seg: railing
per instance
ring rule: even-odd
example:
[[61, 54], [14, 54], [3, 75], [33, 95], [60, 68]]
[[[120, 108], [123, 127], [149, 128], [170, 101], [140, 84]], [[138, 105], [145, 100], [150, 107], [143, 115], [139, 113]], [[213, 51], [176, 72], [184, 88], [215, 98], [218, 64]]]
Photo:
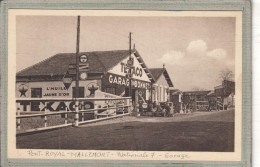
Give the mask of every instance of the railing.
[[[69, 126], [72, 126], [76, 124], [82, 124], [94, 122], [123, 116], [131, 114], [132, 109], [130, 97], [122, 97], [120, 98], [78, 98], [77, 101], [73, 98], [54, 98], [50, 99], [36, 98], [20, 98], [16, 100], [17, 108], [17, 114], [16, 118], [17, 122], [17, 133], [24, 133], [37, 131], [58, 128]], [[26, 124], [26, 119], [28, 122], [28, 119], [34, 119], [35, 124], [28, 128], [25, 127], [21, 128], [22, 123]], [[48, 126], [48, 117], [57, 116], [58, 114], [58, 121], [56, 117], [52, 118], [54, 120], [53, 125]], [[23, 105], [23, 110], [28, 108], [29, 105], [32, 108], [37, 109], [37, 111], [21, 111]], [[93, 108], [89, 108], [85, 109], [86, 102], [93, 104]], [[59, 102], [58, 107], [54, 110], [51, 105], [57, 102]], [[92, 119], [85, 119], [86, 114], [90, 114], [93, 116]], [[44, 120], [44, 124], [40, 128], [39, 121]], [[80, 109], [76, 111], [76, 104], [78, 104]], [[64, 121], [61, 124], [62, 117], [64, 117]], [[22, 118], [25, 120], [21, 122]], [[38, 119], [40, 116], [40, 120]]]

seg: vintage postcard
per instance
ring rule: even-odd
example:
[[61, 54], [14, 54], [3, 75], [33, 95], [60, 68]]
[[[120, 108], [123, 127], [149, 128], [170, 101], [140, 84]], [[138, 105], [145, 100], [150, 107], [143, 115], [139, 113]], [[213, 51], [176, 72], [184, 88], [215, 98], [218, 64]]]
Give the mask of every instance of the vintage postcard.
[[251, 105], [250, 96], [250, 63], [249, 38], [245, 35], [248, 27], [246, 20], [248, 16], [245, 10], [200, 10], [196, 11], [180, 10], [124, 10], [108, 9], [104, 10], [88, 9], [81, 10], [53, 9], [12, 9], [7, 10], [6, 22], [8, 26], [4, 29], [7, 34], [6, 45], [6, 53], [4, 69], [5, 89], [1, 100], [6, 107], [1, 119], [5, 119], [3, 126], [4, 130], [5, 151], [1, 161], [6, 161], [2, 166], [15, 165], [51, 165], [116, 166], [120, 165], [149, 166], [163, 165], [174, 166], [190, 166], [197, 165], [206, 166], [225, 165], [250, 166]]

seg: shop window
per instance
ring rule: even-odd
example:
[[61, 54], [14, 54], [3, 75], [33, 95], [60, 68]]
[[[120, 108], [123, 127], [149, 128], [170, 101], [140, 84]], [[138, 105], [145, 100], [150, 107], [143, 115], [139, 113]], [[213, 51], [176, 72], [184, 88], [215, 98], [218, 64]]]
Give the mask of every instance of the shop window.
[[160, 85], [159, 90], [159, 102], [163, 101], [162, 99], [162, 95], [163, 91], [162, 93], [162, 87]]
[[[84, 98], [84, 93], [85, 95], [84, 88], [84, 87], [79, 87], [79, 98]], [[76, 87], [73, 87], [73, 98], [77, 97], [76, 96]]]
[[116, 94], [116, 90], [115, 87], [107, 87], [106, 90], [106, 92], [112, 94]]
[[31, 97], [34, 98], [41, 98], [42, 96], [42, 88], [31, 88]]
[[164, 88], [164, 101], [167, 101], [167, 90], [168, 89]]
[[150, 90], [146, 90], [146, 100], [149, 100], [150, 94]]
[[162, 100], [160, 101], [165, 101], [165, 89], [166, 88], [162, 87]]

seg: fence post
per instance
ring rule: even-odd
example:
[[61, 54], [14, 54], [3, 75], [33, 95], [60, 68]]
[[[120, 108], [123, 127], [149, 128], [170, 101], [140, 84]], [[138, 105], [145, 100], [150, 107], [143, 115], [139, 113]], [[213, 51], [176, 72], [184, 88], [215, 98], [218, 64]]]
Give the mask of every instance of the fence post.
[[127, 104], [127, 99], [124, 99], [123, 107], [124, 105], [123, 109], [124, 111], [128, 108], [126, 108]]
[[[20, 116], [20, 102], [18, 102], [17, 105], [17, 116]], [[19, 131], [20, 129], [20, 118], [18, 118], [17, 121], [17, 127]]]
[[[68, 115], [69, 114], [65, 113], [65, 124], [67, 124]], [[66, 107], [65, 106], [65, 111], [68, 112], [68, 108]], [[66, 106], [67, 106], [67, 105], [66, 104]]]
[[84, 112], [82, 112], [82, 121], [84, 121]]
[[124, 112], [125, 108], [125, 101], [123, 101], [123, 107], [122, 105], [123, 115], [125, 111]]
[[98, 110], [95, 110], [94, 113], [94, 119], [98, 119]]
[[129, 114], [131, 114], [132, 105], [131, 104], [131, 100], [129, 99], [127, 99], [128, 111]]
[[[107, 116], [108, 118], [108, 113], [109, 109], [107, 109]], [[109, 105], [107, 105], [107, 108], [109, 108]]]
[[120, 106], [117, 101], [116, 99], [115, 102], [115, 112], [117, 113], [118, 112], [119, 114], [120, 110]]
[[76, 99], [75, 104], [75, 112], [76, 110], [75, 115], [74, 122], [74, 126], [77, 127], [79, 126], [79, 121], [78, 123], [79, 119], [79, 103], [78, 99]]
[[[79, 102], [79, 110], [84, 110], [84, 106], [83, 108], [84, 104], [84, 101], [80, 101], [82, 102]], [[81, 114], [79, 111], [79, 115], [80, 113], [82, 118], [81, 121], [84, 121], [84, 111], [81, 111]], [[81, 107], [80, 108], [80, 106], [81, 106]]]
[[[47, 127], [47, 116], [45, 115], [44, 117], [44, 127]], [[46, 108], [45, 106], [44, 113], [44, 114], [46, 114]]]
[[115, 110], [115, 115], [117, 115], [117, 106]]

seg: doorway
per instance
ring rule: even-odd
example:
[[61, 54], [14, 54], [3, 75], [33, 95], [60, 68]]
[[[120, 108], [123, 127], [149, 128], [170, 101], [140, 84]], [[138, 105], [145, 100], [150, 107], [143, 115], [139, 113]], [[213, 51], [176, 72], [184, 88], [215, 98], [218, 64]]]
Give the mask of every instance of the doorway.
[[136, 105], [137, 107], [139, 98], [138, 95], [138, 90], [136, 89], [132, 89], [132, 102], [135, 107]]

